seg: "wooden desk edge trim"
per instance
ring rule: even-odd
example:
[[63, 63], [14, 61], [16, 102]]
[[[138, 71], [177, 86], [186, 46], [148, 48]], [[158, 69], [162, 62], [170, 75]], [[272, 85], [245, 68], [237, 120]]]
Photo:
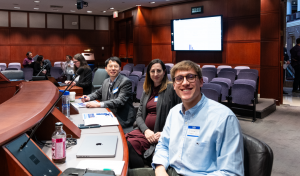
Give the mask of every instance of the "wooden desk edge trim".
[[[119, 124], [118, 126], [120, 134], [122, 139], [123, 147], [123, 161], [125, 161], [124, 166], [122, 171], [121, 176], [126, 176], [127, 174], [128, 167], [129, 161], [129, 153], [127, 144], [127, 140], [126, 139], [121, 125]], [[111, 112], [111, 111], [108, 107], [107, 109], [106, 107], [107, 111]]]

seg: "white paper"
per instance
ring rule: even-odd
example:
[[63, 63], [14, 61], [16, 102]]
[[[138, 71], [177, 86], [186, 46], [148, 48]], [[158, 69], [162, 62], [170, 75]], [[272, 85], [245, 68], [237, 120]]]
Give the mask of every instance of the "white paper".
[[114, 171], [116, 175], [121, 175], [124, 165], [125, 162], [124, 161], [120, 161], [102, 160], [91, 160], [85, 159], [87, 160], [80, 161], [78, 165], [75, 167], [78, 168], [82, 169], [97, 170], [110, 169]]
[[[78, 108], [86, 108], [86, 104], [89, 102], [84, 102], [86, 103], [72, 103], [72, 105]], [[98, 102], [94, 100], [95, 101], [89, 101], [91, 102], [100, 103]]]
[[106, 112], [108, 113], [84, 113], [82, 114], [84, 123], [85, 126], [89, 125], [93, 125], [97, 124], [103, 126], [108, 126], [119, 125], [119, 123], [116, 117], [115, 118], [111, 112]]

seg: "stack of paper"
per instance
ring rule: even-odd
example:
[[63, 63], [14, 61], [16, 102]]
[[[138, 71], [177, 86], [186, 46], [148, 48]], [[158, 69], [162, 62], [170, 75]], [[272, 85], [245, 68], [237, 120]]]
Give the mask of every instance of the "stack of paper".
[[124, 165], [125, 162], [124, 161], [120, 161], [102, 160], [82, 160], [84, 161], [80, 161], [76, 168], [93, 170], [113, 170], [117, 176], [121, 175]]
[[106, 112], [108, 113], [84, 113], [82, 114], [83, 116], [84, 125], [86, 126], [91, 125], [111, 126], [115, 125], [119, 125], [119, 123], [117, 119], [111, 112]]

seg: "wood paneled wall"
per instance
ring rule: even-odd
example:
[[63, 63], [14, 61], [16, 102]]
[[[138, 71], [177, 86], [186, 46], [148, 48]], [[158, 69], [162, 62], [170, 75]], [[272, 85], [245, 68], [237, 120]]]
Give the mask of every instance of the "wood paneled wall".
[[[263, 98], [273, 98], [282, 103], [282, 67], [280, 66], [282, 42], [282, 38], [280, 34], [282, 20], [281, 17], [281, 0], [212, 0], [210, 1], [197, 1], [170, 5], [149, 9], [144, 7], [140, 7], [129, 10], [120, 14], [119, 18], [113, 20], [116, 22], [131, 17], [133, 18], [134, 54], [134, 63], [143, 63], [147, 64], [151, 59], [159, 58], [165, 62], [171, 62], [176, 63], [182, 60], [191, 60], [201, 65], [207, 64], [239, 66], [246, 65], [258, 70], [260, 75], [260, 96]], [[171, 50], [170, 20], [175, 19], [200, 17], [214, 15], [223, 15], [223, 52], [194, 52], [184, 51], [176, 52]], [[191, 7], [204, 6], [204, 13], [195, 15], [191, 15]]]
[[[3, 63], [18, 62], [22, 63], [25, 57], [27, 52], [30, 51], [35, 55], [43, 55], [45, 59], [49, 59], [53, 65], [55, 61], [65, 61], [65, 56], [69, 55], [73, 56], [78, 53], [84, 53], [84, 50], [88, 49], [92, 49], [91, 52], [95, 53], [95, 64], [100, 65], [104, 65], [104, 60], [111, 56], [110, 34], [110, 30], [82, 30], [64, 29], [32, 28], [1, 27], [0, 28], [0, 62]], [[104, 50], [101, 48], [104, 47]]]

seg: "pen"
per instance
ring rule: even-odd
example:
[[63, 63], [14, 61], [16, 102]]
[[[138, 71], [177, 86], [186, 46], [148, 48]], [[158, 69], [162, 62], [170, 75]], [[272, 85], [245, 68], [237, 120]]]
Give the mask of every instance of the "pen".
[[79, 129], [85, 129], [94, 128], [98, 128], [102, 126], [100, 125], [94, 125], [90, 126], [79, 126]]

